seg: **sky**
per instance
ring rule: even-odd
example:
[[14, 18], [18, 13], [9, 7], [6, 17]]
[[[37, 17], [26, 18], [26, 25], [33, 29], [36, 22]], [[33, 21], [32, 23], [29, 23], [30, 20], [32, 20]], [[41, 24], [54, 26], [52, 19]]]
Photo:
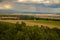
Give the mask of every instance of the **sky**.
[[24, 12], [57, 12], [55, 13], [60, 12], [60, 0], [0, 0], [0, 10], [13, 10], [21, 12], [23, 11]]

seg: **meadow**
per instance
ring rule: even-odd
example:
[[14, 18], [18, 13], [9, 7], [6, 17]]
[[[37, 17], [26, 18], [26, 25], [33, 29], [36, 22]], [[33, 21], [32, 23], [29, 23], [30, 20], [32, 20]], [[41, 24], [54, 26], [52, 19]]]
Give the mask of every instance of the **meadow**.
[[51, 25], [60, 26], [60, 21], [56, 21], [44, 20], [37, 20], [35, 21], [31, 20], [30, 22], [38, 23], [42, 24], [46, 24], [49, 25], [50, 24]]
[[0, 20], [0, 21], [13, 23], [19, 22], [20, 24], [22, 21], [26, 23], [26, 25], [32, 26], [35, 25], [41, 26], [42, 25], [47, 26], [51, 28], [55, 27], [60, 28], [60, 21], [56, 21], [44, 20]]
[[32, 26], [35, 25], [41, 26], [42, 25], [47, 26], [51, 28], [55, 27], [60, 28], [60, 15], [54, 14], [18, 14], [16, 13], [15, 15], [11, 14], [7, 15], [0, 15], [0, 21], [8, 22], [12, 23], [16, 23], [17, 22], [21, 23], [22, 21], [26, 23], [26, 25]]

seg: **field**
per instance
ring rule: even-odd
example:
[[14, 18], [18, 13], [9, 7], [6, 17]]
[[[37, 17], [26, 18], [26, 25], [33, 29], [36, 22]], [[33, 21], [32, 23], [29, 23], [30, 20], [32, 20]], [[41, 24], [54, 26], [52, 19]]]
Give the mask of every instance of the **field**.
[[[25, 20], [10, 20], [11, 18], [15, 18], [15, 17], [18, 18], [18, 16], [20, 17], [20, 15], [23, 15], [22, 18], [25, 17], [26, 15], [27, 19], [29, 19], [29, 17], [28, 16], [32, 16], [33, 17], [33, 16], [37, 18], [48, 18], [48, 19], [57, 19], [60, 20], [60, 15], [57, 15], [57, 14], [20, 14], [20, 15], [13, 15], [12, 13], [11, 15], [7, 15], [8, 16], [0, 15], [1, 17], [0, 18], [4, 17], [3, 18], [6, 18], [9, 19], [9, 20], [0, 20], [0, 21], [3, 21], [3, 22], [11, 22], [11, 23], [16, 23], [17, 22], [21, 23], [22, 21], [26, 23], [26, 25], [33, 26], [33, 25], [37, 25], [40, 26], [43, 25], [43, 26], [47, 26], [51, 28], [55, 27], [60, 28], [60, 21], [51, 21], [51, 20], [34, 20], [34, 19], [33, 20], [26, 20], [26, 18], [24, 18]], [[10, 19], [9, 18], [10, 18]]]
[[[46, 14], [41, 15], [43, 14], [37, 15], [39, 14], [35, 15], [22, 15], [24, 16], [16, 15], [0, 15], [0, 33], [1, 37], [0, 35], [0, 40], [60, 40], [60, 15], [55, 15], [51, 14], [50, 16], [50, 14], [44, 15]], [[41, 18], [40, 19], [40, 17], [41, 17]], [[20, 19], [19, 20], [19, 18], [20, 18]], [[42, 18], [43, 18], [43, 19], [42, 20]], [[47, 19], [46, 20], [46, 18], [47, 18]]]
[[41, 26], [41, 25], [50, 27], [51, 28], [55, 27], [60, 28], [60, 21], [53, 21], [41, 20], [0, 20], [0, 21], [7, 22], [16, 23], [17, 22], [21, 23], [22, 21], [26, 23], [26, 25], [32, 26], [35, 25]]
[[[52, 25], [58, 24], [59, 22], [56, 21], [56, 22], [50, 21], [50, 22], [49, 21], [45, 21], [45, 20], [0, 20], [0, 21], [4, 21], [4, 22], [0, 22], [0, 40], [60, 40], [60, 29], [54, 27], [54, 28], [52, 28], [53, 26]], [[42, 24], [45, 25], [45, 26], [37, 26], [37, 24], [40, 25]], [[50, 24], [46, 26], [45, 24]], [[29, 24], [29, 26], [25, 24]], [[21, 22], [21, 21], [24, 21], [24, 22]], [[16, 24], [14, 24], [15, 22]], [[51, 24], [52, 22], [53, 24]], [[34, 25], [33, 27], [32, 25]], [[58, 25], [56, 25], [57, 27]], [[18, 24], [21, 23], [21, 24]], [[51, 27], [51, 28], [48, 28]], [[20, 22], [18, 23], [18, 22]], [[18, 21], [18, 22], [17, 21]], [[17, 23], [16, 23], [17, 22]], [[46, 23], [45, 22], [46, 22]]]

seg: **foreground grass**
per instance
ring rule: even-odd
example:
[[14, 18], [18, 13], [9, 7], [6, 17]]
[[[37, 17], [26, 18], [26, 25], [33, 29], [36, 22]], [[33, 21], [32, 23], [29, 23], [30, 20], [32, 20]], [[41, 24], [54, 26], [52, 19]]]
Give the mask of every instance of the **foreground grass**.
[[35, 25], [33, 26], [28, 26], [23, 22], [22, 21], [20, 25], [18, 21], [16, 24], [7, 22], [0, 22], [0, 40], [60, 40], [60, 29], [56, 28], [51, 28], [43, 26], [40, 27]]

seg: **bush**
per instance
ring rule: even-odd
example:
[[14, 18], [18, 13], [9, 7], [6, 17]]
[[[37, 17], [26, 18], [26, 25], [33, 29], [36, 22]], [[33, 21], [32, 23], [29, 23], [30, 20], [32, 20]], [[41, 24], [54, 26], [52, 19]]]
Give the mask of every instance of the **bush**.
[[26, 26], [26, 23], [22, 22], [20, 25], [18, 21], [16, 24], [13, 24], [4, 22], [0, 22], [0, 40], [60, 40], [60, 29], [54, 28], [49, 28], [42, 25], [40, 26], [42, 27], [36, 26], [38, 25], [32, 26]]

